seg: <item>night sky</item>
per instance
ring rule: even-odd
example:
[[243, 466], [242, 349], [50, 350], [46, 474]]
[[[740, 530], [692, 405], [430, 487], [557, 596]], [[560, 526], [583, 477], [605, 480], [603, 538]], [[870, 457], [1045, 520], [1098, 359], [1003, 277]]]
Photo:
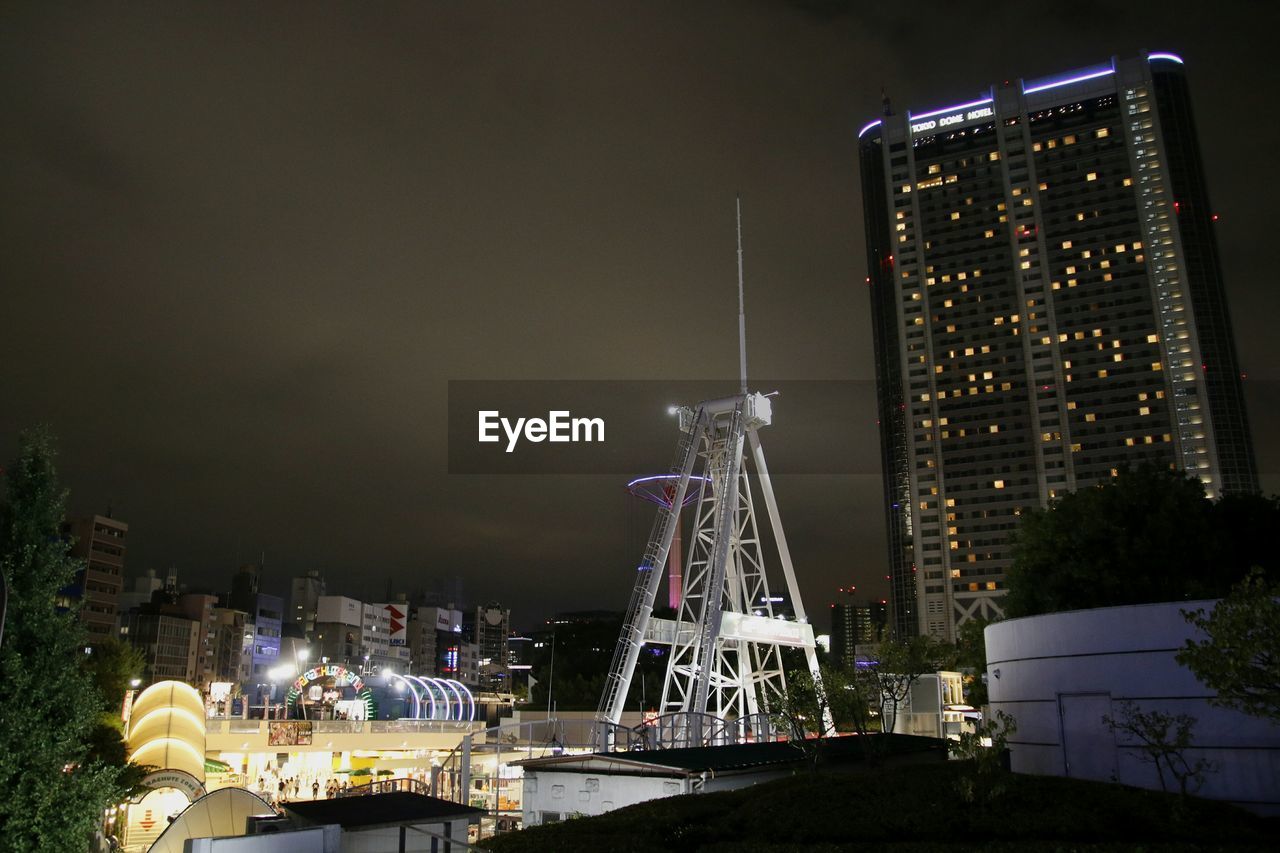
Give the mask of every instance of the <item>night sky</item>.
[[[1273, 283], [1276, 119], [1272, 41], [1280, 20], [1274, 4], [986, 3], [776, 2], [556, 3], [5, 4], [0, 13], [0, 271], [0, 446], [12, 458], [20, 428], [46, 422], [60, 438], [62, 474], [74, 513], [112, 511], [130, 524], [128, 575], [174, 566], [186, 584], [224, 589], [236, 564], [265, 557], [268, 591], [285, 592], [288, 576], [316, 567], [336, 592], [374, 600], [457, 575], [469, 599], [503, 601], [522, 627], [561, 609], [624, 608], [650, 511], [628, 503], [620, 476], [449, 475], [446, 435], [448, 380], [678, 380], [736, 376], [734, 193], [743, 196], [749, 355], [753, 376], [869, 383], [874, 376], [855, 132], [881, 110], [882, 88], [898, 109], [925, 110], [971, 99], [993, 81], [1045, 75], [1144, 50], [1172, 50], [1186, 58], [1214, 206], [1264, 489], [1280, 491], [1279, 290]], [[855, 448], [854, 474], [779, 477], [776, 486], [807, 604], [822, 626], [836, 587], [853, 583], [877, 598], [887, 593], [873, 397], [862, 393], [848, 424], [831, 421], [826, 440]], [[650, 468], [666, 467], [676, 433], [672, 430]], [[764, 443], [786, 442], [782, 425]]]

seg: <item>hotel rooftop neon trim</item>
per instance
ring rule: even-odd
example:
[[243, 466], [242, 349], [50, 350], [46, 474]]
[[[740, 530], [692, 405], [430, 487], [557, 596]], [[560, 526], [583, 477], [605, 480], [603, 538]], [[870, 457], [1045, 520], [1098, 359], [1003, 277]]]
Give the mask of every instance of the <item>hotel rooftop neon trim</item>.
[[[1061, 76], [1040, 79], [1032, 81], [1034, 85], [1027, 89], [1025, 80], [1021, 82], [1023, 95], [1031, 94], [1115, 74], [1114, 59], [1111, 68], [1095, 66], [1091, 69], [1082, 69], [1064, 73], [1069, 76]], [[992, 96], [980, 100], [939, 109], [917, 115], [907, 111], [908, 122], [923, 119], [980, 106], [994, 102]], [[1171, 61], [1181, 65], [1185, 62], [1180, 56], [1167, 52], [1154, 52], [1147, 55], [1148, 61]], [[868, 132], [883, 122], [880, 118], [865, 124], [857, 135], [861, 138]]]
[[953, 112], [959, 110], [963, 110], [988, 104], [993, 102], [993, 97], [987, 97], [979, 100], [940, 109], [917, 115], [908, 111], [908, 121], [913, 120], [924, 119]]

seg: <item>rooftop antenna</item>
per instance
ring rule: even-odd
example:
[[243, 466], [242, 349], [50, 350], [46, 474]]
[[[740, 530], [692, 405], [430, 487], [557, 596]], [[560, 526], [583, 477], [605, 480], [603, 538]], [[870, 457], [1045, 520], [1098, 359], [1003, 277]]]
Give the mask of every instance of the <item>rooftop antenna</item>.
[[746, 356], [743, 270], [743, 257], [740, 194], [736, 198], [737, 226], [737, 249], [739, 311], [738, 318], [740, 369], [740, 393], [745, 395], [747, 391], [747, 363]]

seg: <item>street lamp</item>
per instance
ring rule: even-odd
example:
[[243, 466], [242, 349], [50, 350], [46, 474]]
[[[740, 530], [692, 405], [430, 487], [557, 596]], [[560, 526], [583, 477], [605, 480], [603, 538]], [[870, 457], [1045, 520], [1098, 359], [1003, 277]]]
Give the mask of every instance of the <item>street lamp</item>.
[[131, 715], [133, 701], [141, 683], [141, 679], [134, 677], [129, 682], [129, 690], [126, 691], [122, 707], [122, 720], [126, 736], [127, 738], [128, 727]]

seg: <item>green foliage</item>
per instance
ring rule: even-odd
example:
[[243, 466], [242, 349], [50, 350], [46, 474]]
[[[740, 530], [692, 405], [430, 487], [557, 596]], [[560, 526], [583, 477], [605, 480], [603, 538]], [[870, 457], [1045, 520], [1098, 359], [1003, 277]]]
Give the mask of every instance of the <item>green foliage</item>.
[[787, 733], [791, 743], [802, 751], [815, 769], [822, 760], [823, 739], [844, 730], [866, 735], [870, 730], [870, 706], [874, 699], [874, 679], [864, 672], [848, 671], [822, 666], [817, 679], [806, 669], [788, 673], [786, 690], [776, 701], [770, 715], [776, 726]]
[[955, 665], [964, 677], [964, 691], [966, 700], [973, 706], [978, 707], [987, 704], [988, 698], [987, 686], [983, 679], [986, 669], [985, 627], [991, 624], [991, 620], [976, 618], [967, 621], [958, 627], [955, 661]]
[[899, 707], [905, 701], [921, 675], [949, 668], [955, 663], [955, 649], [927, 634], [906, 639], [881, 643], [871, 659], [872, 666], [866, 670], [871, 676], [879, 707], [882, 728], [886, 732], [892, 732]]
[[1103, 720], [1112, 732], [1126, 737], [1132, 742], [1124, 747], [1144, 761], [1155, 765], [1162, 790], [1167, 791], [1167, 778], [1176, 781], [1181, 795], [1194, 794], [1203, 784], [1205, 774], [1214, 768], [1206, 759], [1188, 760], [1185, 751], [1192, 746], [1191, 731], [1196, 721], [1194, 717], [1184, 714], [1173, 715], [1153, 710], [1144, 712], [1134, 702], [1121, 702], [1119, 716], [1104, 715]]
[[1004, 766], [1004, 754], [1007, 747], [1008, 737], [1016, 731], [1016, 719], [1003, 711], [998, 711], [993, 715], [985, 718], [975, 726], [973, 731], [962, 732], [953, 749], [957, 757], [968, 762], [970, 772], [957, 781], [957, 788], [962, 798], [967, 802], [986, 805], [998, 798], [1006, 789], [1006, 772]]
[[103, 699], [103, 709], [118, 713], [131, 680], [142, 676], [145, 666], [145, 657], [137, 648], [116, 638], [109, 638], [99, 642], [84, 660], [96, 691]]
[[1203, 486], [1197, 479], [1149, 465], [1122, 472], [1109, 482], [1066, 495], [1047, 508], [1025, 510], [1013, 540], [1013, 563], [1007, 575], [1006, 614], [1016, 616], [1107, 606], [1220, 597], [1255, 564], [1274, 571], [1280, 558], [1268, 538], [1280, 524], [1280, 500], [1253, 495], [1233, 496], [1214, 503], [1206, 500]]
[[43, 430], [23, 435], [19, 457], [5, 472], [5, 498], [0, 510], [0, 568], [9, 586], [7, 618], [0, 653], [0, 678], [7, 700], [0, 728], [0, 851], [71, 851], [84, 849], [106, 806], [122, 798], [121, 769], [92, 756], [91, 747], [103, 702], [83, 664], [84, 634], [74, 612], [59, 613], [54, 605], [57, 594], [73, 580], [78, 564], [67, 556], [67, 545], [59, 536], [65, 497], [57, 483], [51, 439]]
[[1280, 721], [1280, 584], [1268, 584], [1260, 572], [1255, 569], [1206, 615], [1203, 610], [1182, 613], [1188, 621], [1206, 635], [1206, 640], [1189, 640], [1177, 656], [1178, 661], [1189, 668], [1200, 681], [1218, 693], [1210, 703], [1239, 710], [1252, 715]]

